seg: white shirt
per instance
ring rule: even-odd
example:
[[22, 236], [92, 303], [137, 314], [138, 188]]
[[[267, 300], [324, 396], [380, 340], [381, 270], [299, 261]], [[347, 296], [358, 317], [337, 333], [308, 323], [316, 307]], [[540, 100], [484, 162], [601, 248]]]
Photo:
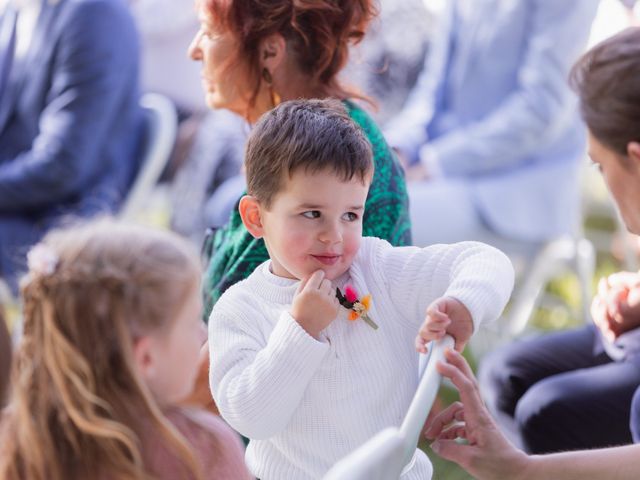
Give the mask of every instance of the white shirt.
[[[508, 300], [513, 284], [513, 270], [506, 256], [494, 248], [475, 242], [433, 246], [423, 249], [415, 247], [392, 248], [386, 241], [365, 237], [348, 273], [333, 283], [340, 287], [351, 283], [360, 296], [372, 294], [371, 318], [380, 326], [375, 331], [362, 320], [347, 321], [348, 311], [341, 307], [337, 318], [321, 333], [319, 341], [308, 335], [288, 312], [299, 281], [274, 276], [270, 271], [268, 262], [257, 268], [248, 278], [229, 289], [215, 305], [209, 321], [209, 342], [211, 354], [210, 380], [215, 400], [224, 419], [239, 432], [251, 439], [246, 454], [247, 464], [252, 473], [263, 480], [310, 479], [322, 477], [332, 465], [386, 427], [400, 425], [416, 389], [418, 381], [418, 355], [415, 350], [414, 339], [424, 319], [426, 307], [435, 299], [445, 295], [457, 298], [469, 309], [475, 325], [497, 318]], [[418, 450], [402, 479], [423, 479], [431, 478], [432, 468], [425, 454]]]

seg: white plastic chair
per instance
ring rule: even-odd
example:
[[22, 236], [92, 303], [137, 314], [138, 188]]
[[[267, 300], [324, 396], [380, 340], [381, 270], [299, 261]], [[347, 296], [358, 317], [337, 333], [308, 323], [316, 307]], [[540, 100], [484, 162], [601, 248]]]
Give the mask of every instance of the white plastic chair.
[[450, 335], [430, 345], [429, 354], [421, 357], [420, 367], [421, 375], [418, 387], [400, 428], [390, 427], [380, 432], [370, 440], [335, 464], [333, 468], [325, 475], [324, 480], [394, 480], [400, 478], [404, 467], [410, 462], [415, 453], [423, 426], [435, 400], [442, 379], [436, 368], [436, 362], [443, 359], [445, 347], [453, 348], [454, 342]]
[[140, 163], [140, 167], [135, 180], [124, 202], [119, 217], [126, 219], [134, 219], [151, 194], [171, 155], [177, 135], [177, 115], [175, 107], [169, 99], [161, 94], [147, 93], [141, 97], [140, 103], [145, 113], [147, 127], [144, 151]]
[[541, 302], [545, 286], [562, 272], [571, 272], [577, 277], [580, 293], [580, 309], [579, 314], [582, 321], [586, 323], [590, 322], [590, 304], [592, 297], [592, 283], [595, 273], [596, 253], [592, 243], [581, 235], [576, 234], [558, 237], [545, 242], [527, 245], [498, 238], [486, 241], [503, 251], [512, 259], [516, 272], [516, 280], [510, 303], [501, 318], [486, 325], [470, 340], [470, 346], [476, 358], [480, 358], [486, 353], [515, 338], [524, 332], [535, 309]]

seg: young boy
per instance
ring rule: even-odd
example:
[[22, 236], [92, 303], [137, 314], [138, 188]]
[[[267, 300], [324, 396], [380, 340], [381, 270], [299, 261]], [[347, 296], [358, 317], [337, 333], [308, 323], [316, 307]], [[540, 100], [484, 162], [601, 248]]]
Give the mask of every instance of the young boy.
[[[249, 194], [241, 199], [239, 209], [246, 228], [255, 238], [263, 238], [271, 257], [251, 275], [227, 291], [216, 304], [209, 322], [210, 384], [220, 413], [231, 426], [251, 440], [245, 457], [251, 472], [263, 480], [320, 478], [337, 461], [384, 428], [401, 424], [418, 383], [418, 357], [414, 348], [424, 352], [426, 342], [451, 332], [460, 350], [478, 324], [498, 317], [511, 293], [513, 273], [509, 260], [496, 249], [477, 243], [392, 248], [385, 240], [361, 237], [363, 211], [369, 184], [374, 174], [370, 145], [358, 127], [352, 122], [338, 101], [287, 101], [263, 116], [252, 132], [246, 151], [246, 170]], [[430, 479], [432, 468], [425, 454], [417, 450], [402, 479]]]

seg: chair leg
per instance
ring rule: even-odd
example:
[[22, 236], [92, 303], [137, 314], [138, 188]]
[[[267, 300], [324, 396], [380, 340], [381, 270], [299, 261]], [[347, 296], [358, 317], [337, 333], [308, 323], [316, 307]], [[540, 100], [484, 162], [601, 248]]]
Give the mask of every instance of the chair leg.
[[581, 300], [581, 317], [585, 323], [590, 323], [591, 319], [590, 312], [590, 306], [593, 294], [592, 282], [595, 275], [596, 259], [595, 249], [591, 241], [585, 238], [579, 238], [576, 243], [575, 270], [579, 281]]

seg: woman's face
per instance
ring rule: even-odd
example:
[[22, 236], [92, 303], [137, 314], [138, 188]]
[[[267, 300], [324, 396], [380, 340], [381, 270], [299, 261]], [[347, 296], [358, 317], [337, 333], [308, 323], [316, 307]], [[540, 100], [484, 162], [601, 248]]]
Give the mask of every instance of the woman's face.
[[618, 208], [621, 216], [627, 228], [631, 233], [640, 234], [640, 165], [631, 158], [620, 154], [599, 142], [589, 131], [588, 141], [589, 145], [589, 155], [594, 163], [598, 166]]
[[251, 93], [249, 69], [241, 63], [229, 64], [229, 59], [236, 49], [236, 40], [230, 32], [220, 32], [216, 30], [209, 14], [204, 6], [205, 2], [200, 2], [199, 17], [201, 25], [189, 48], [189, 55], [193, 60], [202, 62], [202, 83], [207, 104], [212, 109], [224, 108], [244, 116], [247, 112], [249, 100]]

